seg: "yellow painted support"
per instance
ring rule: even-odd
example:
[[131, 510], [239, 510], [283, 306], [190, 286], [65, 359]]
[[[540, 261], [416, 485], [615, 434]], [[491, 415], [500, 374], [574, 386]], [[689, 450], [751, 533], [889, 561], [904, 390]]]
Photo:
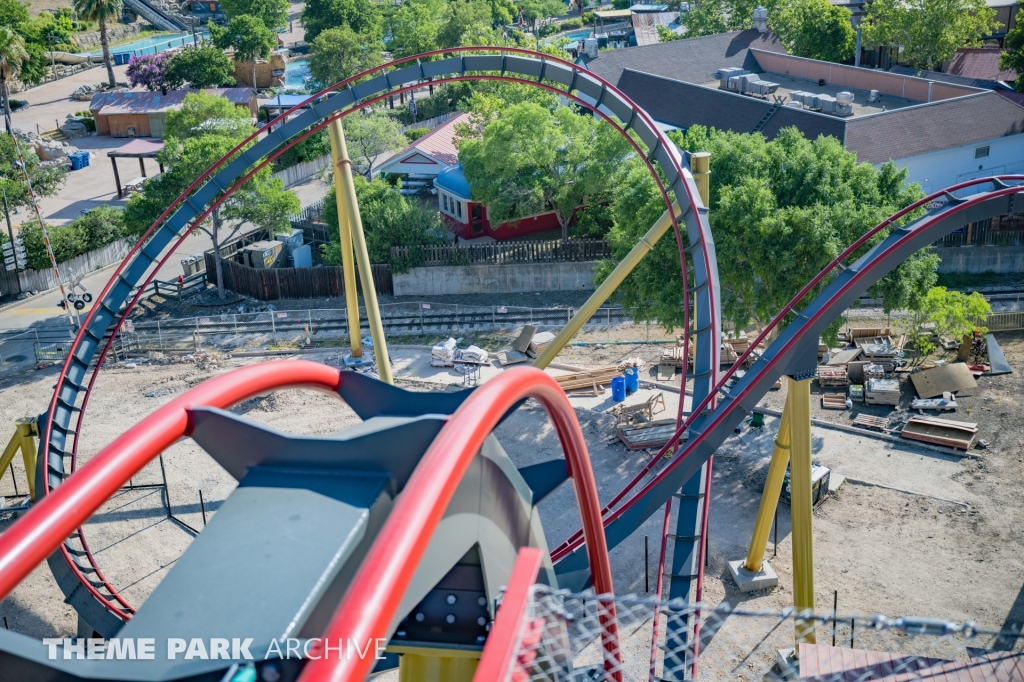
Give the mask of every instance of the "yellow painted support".
[[345, 201], [355, 258], [358, 265], [360, 281], [362, 285], [363, 296], [377, 363], [377, 370], [381, 380], [393, 385], [392, 372], [372, 275], [372, 271], [356, 197], [350, 161], [342, 128], [339, 126], [333, 131], [332, 144], [336, 145], [335, 153], [338, 159], [335, 176], [340, 175], [342, 179]]
[[424, 647], [404, 646], [397, 647], [388, 646], [387, 653], [399, 653], [399, 682], [472, 682], [481, 655], [479, 651], [453, 649], [437, 649]]
[[349, 333], [352, 357], [361, 358], [363, 353], [361, 340], [359, 307], [356, 280], [356, 267], [352, 251], [352, 238], [348, 215], [345, 186], [342, 178], [344, 173], [342, 165], [348, 163], [347, 157], [343, 162], [340, 151], [343, 147], [343, 134], [341, 120], [337, 119], [328, 125], [334, 171], [334, 182], [338, 215], [340, 243]]
[[[534, 367], [546, 368], [571, 339], [632, 271], [645, 255], [650, 252], [658, 241], [672, 226], [671, 216], [667, 210], [662, 215], [590, 297], [533, 363]], [[674, 203], [673, 210], [679, 212], [679, 205]]]
[[790, 461], [790, 398], [793, 393], [791, 381], [776, 437], [772, 456], [747, 556], [744, 567], [752, 573], [762, 570], [767, 541], [782, 489], [786, 470]]
[[814, 562], [812, 516], [813, 509], [812, 494], [810, 380], [798, 381], [790, 380], [787, 399], [790, 416], [791, 448], [790, 477], [793, 553], [794, 606], [798, 617], [795, 621], [795, 640], [798, 646], [800, 642], [815, 643], [814, 622], [799, 619], [800, 615], [814, 612]]
[[710, 203], [710, 152], [695, 152], [690, 155], [690, 167], [702, 201], [705, 207], [708, 207]]
[[16, 430], [0, 458], [0, 478], [8, 470], [18, 449], [21, 449], [31, 500], [35, 502], [35, 472], [37, 453], [35, 438], [38, 434], [36, 420], [32, 418], [23, 418], [16, 421]]

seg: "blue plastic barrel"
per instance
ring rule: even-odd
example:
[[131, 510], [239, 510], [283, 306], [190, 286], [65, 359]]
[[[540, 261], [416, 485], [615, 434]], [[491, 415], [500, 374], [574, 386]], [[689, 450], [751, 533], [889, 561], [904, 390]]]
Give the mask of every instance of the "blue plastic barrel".
[[621, 402], [625, 400], [626, 396], [626, 381], [624, 377], [618, 376], [611, 379], [612, 400], [616, 402]]
[[635, 368], [627, 368], [625, 371], [625, 388], [627, 393], [630, 394], [636, 392], [639, 387], [639, 371]]
[[83, 168], [81, 154], [75, 153], [68, 156], [71, 163], [72, 170], [79, 170]]

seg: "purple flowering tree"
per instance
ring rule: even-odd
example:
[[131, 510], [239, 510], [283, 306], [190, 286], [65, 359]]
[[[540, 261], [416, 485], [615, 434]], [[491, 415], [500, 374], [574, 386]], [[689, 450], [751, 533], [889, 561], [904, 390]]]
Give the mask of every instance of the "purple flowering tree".
[[135, 56], [130, 59], [126, 74], [132, 87], [142, 86], [151, 91], [162, 90], [174, 87], [167, 77], [167, 71], [171, 56], [166, 52], [156, 54]]

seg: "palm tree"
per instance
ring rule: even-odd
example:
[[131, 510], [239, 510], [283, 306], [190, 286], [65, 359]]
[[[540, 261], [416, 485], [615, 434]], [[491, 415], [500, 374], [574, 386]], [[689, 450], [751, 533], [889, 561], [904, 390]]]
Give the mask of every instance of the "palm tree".
[[116, 84], [107, 33], [107, 21], [116, 21], [122, 10], [122, 0], [74, 0], [74, 6], [79, 18], [91, 21], [96, 21], [98, 25], [103, 56], [107, 71], [110, 88], [115, 88]]
[[15, 77], [20, 73], [22, 64], [29, 56], [25, 50], [23, 37], [8, 27], [0, 27], [0, 98], [5, 116], [5, 122], [7, 122], [7, 132], [10, 133], [9, 117], [11, 113], [7, 83], [8, 79]]

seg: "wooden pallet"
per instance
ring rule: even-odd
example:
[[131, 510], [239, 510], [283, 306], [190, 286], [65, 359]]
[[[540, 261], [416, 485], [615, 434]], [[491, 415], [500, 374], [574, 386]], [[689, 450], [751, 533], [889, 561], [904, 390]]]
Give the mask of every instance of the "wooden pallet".
[[[666, 444], [675, 432], [676, 426], [676, 419], [664, 419], [650, 422], [645, 424], [631, 425], [620, 424], [617, 428], [617, 435], [629, 450], [633, 451], [647, 448], [660, 447]], [[685, 431], [680, 440], [682, 442], [686, 440], [688, 436]]]
[[821, 366], [817, 368], [817, 376], [819, 384], [823, 387], [847, 386], [849, 383], [846, 368], [842, 366]]
[[839, 393], [827, 393], [822, 395], [822, 407], [825, 409], [839, 409], [843, 410], [847, 409], [846, 404], [846, 395]]
[[865, 414], [858, 414], [852, 423], [855, 425], [870, 428], [874, 428], [882, 430], [886, 430], [888, 426], [888, 419]]

